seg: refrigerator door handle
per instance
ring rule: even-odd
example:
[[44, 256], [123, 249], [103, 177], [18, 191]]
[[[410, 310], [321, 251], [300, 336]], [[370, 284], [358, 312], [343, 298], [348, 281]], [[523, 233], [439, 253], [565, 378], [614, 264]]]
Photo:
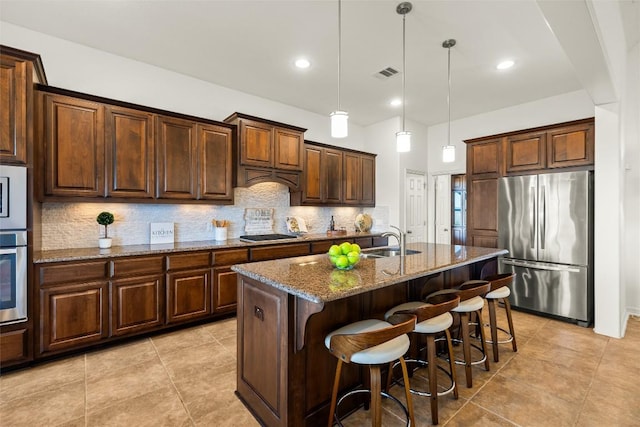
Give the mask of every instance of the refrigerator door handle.
[[546, 231], [546, 190], [545, 192], [546, 187], [543, 185], [541, 188], [541, 202], [540, 200], [541, 206], [539, 217], [540, 215], [540, 225], [539, 229], [540, 235], [540, 249], [545, 249]]
[[530, 263], [521, 261], [517, 261], [505, 259], [502, 260], [503, 264], [508, 265], [516, 266], [517, 267], [532, 268], [540, 270], [555, 271], [565, 271], [573, 273], [577, 273], [580, 272], [580, 269], [574, 267], [566, 266], [553, 266], [534, 263]]
[[536, 222], [535, 218], [536, 206], [536, 196], [535, 192], [531, 193], [530, 215], [531, 219], [530, 240], [530, 248], [535, 250], [535, 246]]

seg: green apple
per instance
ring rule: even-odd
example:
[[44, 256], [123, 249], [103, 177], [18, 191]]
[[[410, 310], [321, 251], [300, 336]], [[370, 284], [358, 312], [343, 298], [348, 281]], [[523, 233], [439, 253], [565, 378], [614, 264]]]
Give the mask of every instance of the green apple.
[[355, 243], [354, 243], [352, 244], [351, 245], [351, 252], [357, 252], [359, 254], [361, 251], [361, 249], [359, 245]]
[[351, 243], [347, 242], [343, 242], [340, 246], [341, 252], [343, 255], [347, 255], [350, 251], [351, 253]]
[[336, 267], [339, 268], [344, 269], [349, 267], [349, 260], [347, 256], [345, 255], [340, 255], [336, 260]]
[[358, 263], [360, 259], [360, 255], [358, 252], [352, 251], [347, 254], [347, 257], [350, 265], [354, 265]]
[[328, 254], [331, 256], [337, 256], [342, 255], [342, 251], [339, 245], [332, 245], [329, 249]]

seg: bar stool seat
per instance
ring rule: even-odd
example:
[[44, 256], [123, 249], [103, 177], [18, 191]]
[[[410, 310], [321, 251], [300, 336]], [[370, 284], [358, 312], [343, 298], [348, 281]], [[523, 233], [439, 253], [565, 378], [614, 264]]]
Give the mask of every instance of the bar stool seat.
[[[328, 334], [325, 339], [325, 345], [333, 355], [338, 358], [333, 386], [328, 425], [330, 427], [334, 424], [334, 418], [338, 425], [342, 426], [337, 413], [337, 408], [346, 397], [356, 393], [371, 393], [371, 421], [373, 427], [382, 427], [382, 408], [381, 397], [385, 396], [393, 400], [402, 407], [407, 417], [407, 425], [415, 426], [415, 422], [408, 374], [403, 356], [408, 350], [410, 346], [410, 341], [407, 335], [415, 327], [416, 317], [411, 315], [400, 314], [391, 317], [385, 321], [374, 319], [369, 319], [355, 322], [344, 326]], [[342, 363], [354, 363], [362, 365], [369, 365], [371, 390], [358, 389], [350, 391], [337, 400]], [[405, 392], [407, 403], [407, 407], [394, 397], [382, 391], [381, 382], [380, 365], [388, 364], [398, 359], [402, 366], [405, 383]]]
[[[406, 363], [415, 363], [428, 367], [429, 391], [424, 391], [412, 388], [410, 391], [415, 394], [430, 397], [432, 424], [438, 424], [438, 397], [453, 392], [455, 398], [458, 398], [457, 384], [455, 380], [455, 362], [449, 329], [453, 323], [453, 318], [450, 311], [459, 304], [460, 298], [454, 294], [445, 294], [428, 299], [424, 302], [420, 301], [409, 302], [398, 305], [386, 312], [385, 318], [402, 313], [416, 315], [417, 322], [413, 330], [414, 334], [420, 334], [426, 337], [425, 355], [423, 359], [407, 359]], [[443, 333], [446, 341], [449, 360], [449, 372], [437, 365], [436, 342], [436, 336]], [[451, 381], [451, 386], [442, 391], [438, 392], [437, 368], [447, 374]], [[387, 382], [387, 388], [391, 384], [393, 367], [390, 367]]]
[[476, 296], [472, 298], [464, 301], [461, 301], [459, 305], [451, 311], [459, 313], [468, 313], [475, 312], [482, 309], [484, 306], [484, 299], [480, 296]]
[[[484, 279], [490, 282], [491, 286], [490, 292], [485, 295], [489, 310], [489, 325], [491, 333], [491, 339], [486, 341], [492, 345], [494, 363], [499, 361], [499, 344], [505, 344], [511, 342], [513, 351], [517, 353], [517, 346], [509, 299], [511, 293], [509, 286], [514, 281], [515, 274], [511, 273], [504, 273], [496, 275], [489, 276]], [[508, 322], [509, 330], [499, 327], [497, 323], [496, 313], [498, 300], [503, 302]], [[506, 339], [498, 340], [498, 331], [502, 331], [507, 337]]]
[[[375, 346], [356, 352], [351, 355], [351, 362], [354, 363], [367, 365], [376, 364], [384, 364], [399, 359], [409, 350], [410, 342], [408, 335], [404, 334]], [[368, 319], [349, 324], [338, 329], [328, 334], [325, 339], [325, 346], [331, 351], [330, 341], [332, 337], [339, 334], [343, 335], [364, 333], [378, 330], [392, 326], [391, 324], [385, 321], [374, 319]]]

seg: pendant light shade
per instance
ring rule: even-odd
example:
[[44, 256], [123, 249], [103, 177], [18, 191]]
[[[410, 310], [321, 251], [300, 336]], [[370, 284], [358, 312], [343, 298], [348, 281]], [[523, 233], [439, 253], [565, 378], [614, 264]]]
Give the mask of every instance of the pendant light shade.
[[456, 45], [456, 39], [448, 39], [443, 42], [442, 47], [448, 49], [448, 95], [447, 99], [448, 109], [448, 124], [447, 145], [442, 147], [442, 161], [445, 163], [450, 163], [455, 161], [455, 146], [451, 145], [451, 47]]
[[406, 131], [396, 132], [396, 146], [397, 152], [409, 152], [411, 148], [411, 132]]
[[331, 122], [331, 136], [334, 138], [343, 138], [348, 136], [348, 113], [342, 110], [340, 106], [341, 73], [341, 0], [338, 0], [338, 78], [337, 101], [337, 110], [330, 114]]
[[344, 111], [335, 111], [330, 114], [331, 122], [331, 136], [334, 138], [343, 138], [348, 136], [348, 113]]
[[412, 9], [412, 4], [409, 2], [403, 2], [398, 5], [396, 9], [397, 13], [402, 15], [403, 19], [402, 42], [402, 56], [403, 60], [402, 81], [402, 131], [396, 133], [396, 146], [397, 152], [409, 152], [411, 148], [411, 133], [405, 130], [405, 97], [406, 75], [406, 16]]

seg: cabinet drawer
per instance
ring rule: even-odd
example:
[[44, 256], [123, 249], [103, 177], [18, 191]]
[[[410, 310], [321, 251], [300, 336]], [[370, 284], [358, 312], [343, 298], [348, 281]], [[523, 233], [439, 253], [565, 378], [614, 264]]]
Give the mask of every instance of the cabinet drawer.
[[213, 264], [218, 266], [229, 265], [245, 262], [249, 260], [249, 249], [240, 249], [238, 250], [232, 250], [216, 252], [213, 253]]
[[328, 241], [311, 242], [311, 253], [314, 254], [320, 254], [328, 252], [329, 248], [334, 244], [334, 242], [330, 240], [326, 240]]
[[207, 267], [209, 266], [211, 261], [210, 256], [210, 252], [197, 252], [193, 253], [186, 253], [167, 256], [167, 270], [171, 271], [176, 270], [192, 268]]
[[111, 261], [111, 277], [119, 277], [131, 275], [162, 273], [164, 266], [163, 262], [164, 256], [153, 256], [155, 257], [131, 258], [124, 258]]
[[362, 248], [368, 248], [373, 247], [373, 241], [372, 237], [363, 237], [361, 238], [355, 238], [355, 243], [359, 245]]
[[16, 361], [28, 358], [27, 343], [28, 332], [26, 328], [18, 330], [0, 334], [0, 363], [4, 364], [8, 362]]
[[102, 279], [107, 277], [108, 271], [109, 261], [105, 260], [100, 261], [77, 263], [44, 265], [37, 267], [38, 271], [38, 279], [41, 286], [67, 282], [76, 282], [96, 280]]
[[268, 260], [282, 258], [307, 255], [309, 254], [309, 243], [300, 244], [295, 244], [271, 246], [256, 248], [251, 249], [251, 261], [257, 261]]
[[385, 237], [379, 236], [377, 237], [373, 237], [373, 247], [388, 246], [388, 237]]

